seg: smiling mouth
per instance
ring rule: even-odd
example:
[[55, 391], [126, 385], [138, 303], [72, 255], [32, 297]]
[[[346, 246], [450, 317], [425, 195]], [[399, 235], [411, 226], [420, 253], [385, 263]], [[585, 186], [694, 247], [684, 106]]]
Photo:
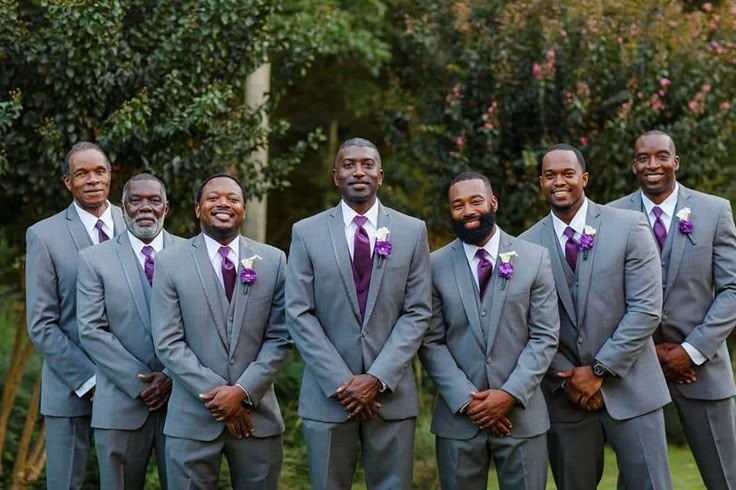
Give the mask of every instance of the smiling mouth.
[[571, 191], [564, 189], [566, 190], [558, 190], [552, 191], [551, 195], [554, 197], [562, 197], [569, 194], [570, 192]]

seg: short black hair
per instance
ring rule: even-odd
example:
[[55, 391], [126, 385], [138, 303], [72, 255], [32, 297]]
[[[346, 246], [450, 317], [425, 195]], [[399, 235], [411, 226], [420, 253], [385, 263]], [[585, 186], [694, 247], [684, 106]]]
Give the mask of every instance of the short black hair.
[[553, 151], [561, 150], [562, 151], [570, 151], [574, 153], [578, 162], [582, 168], [583, 172], [587, 172], [587, 165], [585, 159], [580, 150], [573, 146], [565, 143], [559, 143], [561, 144], [556, 144], [549, 148], [543, 153], [541, 155], [538, 162], [538, 174], [541, 175], [542, 173], [542, 166], [544, 158], [546, 155]]
[[70, 163], [73, 155], [79, 152], [87, 150], [95, 150], [99, 152], [103, 155], [108, 170], [111, 170], [111, 165], [105, 152], [97, 145], [93, 143], [84, 141], [74, 144], [65, 156], [62, 166], [62, 170], [63, 176], [70, 176], [71, 170]]
[[378, 155], [380, 161], [380, 153], [376, 145], [370, 141], [364, 138], [357, 137], [346, 140], [339, 147], [336, 153], [335, 158], [334, 165], [337, 166], [338, 157], [340, 153], [344, 148], [354, 146], [371, 148], [371, 149], [375, 150]]
[[659, 130], [650, 130], [641, 134], [636, 140], [637, 141], [643, 137], [648, 136], [664, 136], [668, 138], [671, 142], [673, 150], [673, 154], [676, 155], [677, 153], [676, 146], [673, 137], [669, 134], [663, 131]]
[[153, 181], [159, 183], [163, 191], [165, 201], [167, 198], [167, 192], [165, 184], [157, 177], [155, 175], [147, 173], [140, 173], [142, 174], [137, 174], [128, 179], [124, 185], [122, 191], [122, 202], [125, 202], [128, 192], [129, 184], [133, 182], [144, 181]]
[[246, 200], [248, 195], [244, 187], [238, 179], [231, 175], [222, 173], [220, 174], [216, 174], [209, 177], [202, 182], [195, 194], [195, 203], [199, 203], [201, 199], [203, 190], [207, 183], [217, 178], [226, 178], [230, 179], [236, 183], [240, 189], [243, 195], [243, 199]]
[[455, 184], [462, 181], [475, 180], [481, 180], [485, 185], [491, 194], [493, 194], [492, 186], [490, 180], [486, 176], [481, 173], [474, 171], [466, 171], [457, 175], [450, 183], [448, 187], [448, 192], [451, 187]]

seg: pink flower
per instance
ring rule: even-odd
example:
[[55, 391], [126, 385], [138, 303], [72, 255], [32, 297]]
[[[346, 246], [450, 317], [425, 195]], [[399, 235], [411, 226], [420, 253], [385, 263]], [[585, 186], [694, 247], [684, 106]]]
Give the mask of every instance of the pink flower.
[[484, 124], [484, 126], [486, 129], [491, 130], [495, 129], [495, 127], [492, 123], [488, 123], [488, 122]]
[[651, 99], [652, 109], [656, 110], [657, 111], [663, 110], [665, 107], [663, 103], [661, 101], [659, 94], [656, 93], [652, 95]]
[[461, 135], [456, 138], [455, 142], [458, 147], [461, 148], [464, 146], [465, 142], [465, 140], [464, 135]]
[[730, 109], [730, 107], [731, 107], [729, 102], [722, 102], [719, 107], [722, 111], [726, 111]]
[[567, 35], [567, 33], [565, 29], [560, 29], [559, 33], [562, 37], [566, 37]]
[[703, 4], [703, 8], [706, 12], [710, 12], [711, 11], [713, 6], [711, 2], [707, 2]]
[[586, 137], [580, 137], [579, 139], [580, 143], [582, 146], [586, 146], [588, 142], [588, 138]]
[[491, 105], [487, 108], [487, 112], [490, 114], [494, 114], [497, 107], [497, 102], [495, 101], [493, 101]]
[[735, 4], [731, 6], [729, 10], [731, 14], [736, 15], [736, 4]]
[[699, 113], [699, 109], [698, 104], [695, 100], [691, 100], [688, 104], [689, 109], [694, 113], [697, 114]]
[[621, 104], [621, 109], [626, 110], [627, 110], [631, 107], [631, 103], [627, 101]]
[[540, 80], [542, 79], [542, 75], [541, 68], [539, 64], [535, 62], [533, 65], [532, 69], [532, 73], [535, 79]]
[[666, 78], [662, 78], [661, 80], [660, 78], [660, 84], [661, 86], [666, 88], [667, 87], [671, 84], [671, 82], [670, 80]]
[[705, 84], [702, 86], [702, 90], [705, 92], [709, 92], [711, 89], [711, 85], [709, 84]]
[[554, 61], [555, 57], [555, 50], [552, 48], [550, 48], [546, 53], [546, 58], [548, 62], [550, 62]]

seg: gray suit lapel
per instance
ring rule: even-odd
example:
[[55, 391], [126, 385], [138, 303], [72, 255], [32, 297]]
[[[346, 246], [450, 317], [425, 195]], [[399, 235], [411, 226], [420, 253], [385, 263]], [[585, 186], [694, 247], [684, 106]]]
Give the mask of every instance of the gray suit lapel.
[[342, 282], [357, 321], [360, 322], [360, 312], [357, 299], [357, 294], [353, 278], [351, 261], [345, 237], [345, 229], [340, 204], [330, 212], [329, 216], [328, 231], [335, 258]]
[[553, 273], [557, 287], [558, 296], [562, 304], [573, 324], [577, 327], [577, 322], [576, 311], [571, 293], [567, 285], [567, 281], [564, 270], [564, 266], [560, 259], [559, 244], [554, 228], [551, 216], [549, 214], [543, 222], [544, 228], [541, 233], [542, 245], [549, 250]]
[[111, 213], [113, 221], [114, 227], [113, 232], [115, 236], [121, 235], [127, 229], [124, 222], [121, 210], [119, 207], [113, 206], [111, 204]]
[[[513, 277], [507, 283], [505, 288], [502, 288], [503, 281], [498, 275], [499, 267], [501, 264], [500, 254], [513, 251], [513, 240], [499, 228], [496, 231], [501, 233], [498, 254], [493, 270], [493, 274], [491, 282], [488, 287], [486, 293], [486, 297], [491, 293], [490, 302], [490, 309], [488, 323], [488, 330], [486, 346], [486, 352], [490, 353], [493, 347], [501, 318], [510, 281], [513, 281]], [[520, 257], [512, 258], [513, 265]]]
[[77, 250], [78, 251], [93, 245], [93, 243], [86, 230], [73, 203], [67, 208], [66, 216], [68, 229]]
[[[580, 252], [576, 267], [576, 274], [578, 283], [577, 296], [578, 308], [577, 323], [580, 324], [585, 314], [592, 275], [593, 266], [598, 248], [597, 238], [600, 236], [598, 232], [594, 239], [594, 244], [591, 250], [589, 250], [587, 259], [583, 261], [583, 251]], [[600, 232], [600, 206], [589, 200], [589, 205], [586, 220], [586, 225], [591, 226]]]
[[[376, 256], [374, 247], [372, 272], [366, 304], [366, 310], [363, 325], [367, 323], [373, 311], [381, 285], [387, 265], [390, 258], [380, 258]], [[385, 227], [391, 230], [391, 217], [387, 210], [379, 203], [378, 219], [377, 228]]]
[[[230, 343], [231, 350], [235, 349], [240, 333], [242, 326], [249, 295], [244, 294], [244, 287], [239, 278], [242, 267], [242, 260], [248, 258], [252, 257], [255, 253], [249, 244], [248, 240], [241, 236], [239, 240], [239, 257], [241, 264], [238, 263], [236, 285], [233, 294], [235, 300], [234, 309], [234, 315]], [[253, 266], [254, 270], [258, 271], [260, 260], [256, 259]]]
[[192, 241], [192, 255], [197, 273], [201, 282], [204, 294], [210, 310], [216, 330], [222, 342], [226, 349], [228, 348], [228, 340], [226, 330], [226, 325], [225, 316], [228, 309], [224, 288], [218, 279], [213, 269], [207, 250], [203, 235], [201, 234]]
[[[671, 287], [678, 273], [683, 257], [686, 241], [688, 241], [688, 237], [679, 231], [679, 219], [673, 215], [668, 234], [672, 235], [671, 240], [672, 240], [667, 273], [663, 300], [666, 300], [672, 288]], [[689, 191], [680, 184], [675, 214], [684, 208], [690, 208], [693, 212], [692, 197]]]
[[138, 260], [133, 250], [129, 239], [127, 233], [116, 236], [116, 252], [137, 311], [142, 323], [148, 332], [150, 332], [150, 321], [149, 300], [145, 297], [144, 288], [150, 286], [144, 276], [143, 281], [141, 279], [142, 271]]
[[452, 259], [452, 267], [459, 295], [469, 321], [469, 326], [482, 349], [486, 344], [480, 321], [478, 303], [478, 293], [461, 241], [457, 239], [450, 246], [455, 250]]

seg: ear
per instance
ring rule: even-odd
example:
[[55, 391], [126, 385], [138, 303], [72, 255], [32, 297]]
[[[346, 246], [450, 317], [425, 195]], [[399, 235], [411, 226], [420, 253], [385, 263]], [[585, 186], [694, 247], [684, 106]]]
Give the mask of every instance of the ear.
[[588, 172], [584, 172], [582, 175], [583, 185], [584, 188], [587, 187], [587, 184], [589, 180], [589, 176]]
[[72, 191], [71, 183], [72, 177], [69, 175], [65, 175], [64, 174], [63, 179], [64, 184], [68, 191]]
[[197, 219], [200, 219], [201, 210], [200, 209], [200, 205], [198, 201], [197, 203], [195, 203], [194, 209], [195, 215]]
[[167, 216], [170, 209], [169, 203], [168, 200], [165, 204], [163, 215], [165, 217]]

